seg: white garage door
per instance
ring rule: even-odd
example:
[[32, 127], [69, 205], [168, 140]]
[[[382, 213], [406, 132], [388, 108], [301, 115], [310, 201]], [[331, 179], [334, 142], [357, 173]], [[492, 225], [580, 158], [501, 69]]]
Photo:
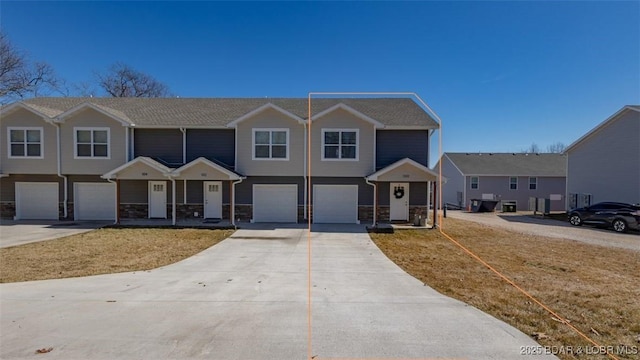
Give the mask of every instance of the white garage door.
[[358, 185], [314, 185], [313, 204], [313, 223], [358, 223]]
[[253, 187], [253, 222], [297, 222], [297, 197], [298, 189], [297, 185], [269, 185], [255, 184]]
[[75, 220], [115, 220], [115, 185], [110, 183], [74, 183], [74, 216]]
[[16, 198], [16, 219], [34, 219], [57, 220], [59, 217], [59, 187], [58, 183], [16, 182], [15, 186]]

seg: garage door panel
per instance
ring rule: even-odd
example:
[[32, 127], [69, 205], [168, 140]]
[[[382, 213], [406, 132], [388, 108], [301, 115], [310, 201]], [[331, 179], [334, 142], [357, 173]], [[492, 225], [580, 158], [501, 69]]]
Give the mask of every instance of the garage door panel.
[[115, 200], [116, 194], [114, 185], [109, 183], [77, 183], [73, 185], [75, 190], [74, 197], [74, 218], [77, 220], [115, 220]]
[[16, 219], [52, 220], [57, 220], [59, 217], [59, 183], [20, 182], [16, 182], [15, 186], [16, 198]]
[[313, 223], [358, 223], [358, 185], [314, 185], [313, 210]]
[[253, 222], [268, 222], [291, 223], [297, 222], [297, 198], [298, 190], [297, 185], [265, 185], [257, 184], [253, 186]]

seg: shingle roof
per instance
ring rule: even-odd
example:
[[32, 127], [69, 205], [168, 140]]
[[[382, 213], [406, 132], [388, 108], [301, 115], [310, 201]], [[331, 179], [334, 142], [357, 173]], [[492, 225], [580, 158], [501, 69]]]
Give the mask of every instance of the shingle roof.
[[[270, 103], [294, 114], [305, 120], [308, 116], [308, 103], [306, 98], [113, 98], [41, 97], [25, 100], [23, 103], [52, 118], [84, 103], [90, 103], [101, 109], [129, 120], [137, 126], [165, 126], [169, 127], [186, 126], [204, 126], [221, 127], [261, 106]], [[437, 128], [438, 124], [424, 109], [411, 99], [407, 98], [323, 98], [321, 99], [312, 99], [312, 114], [316, 114], [337, 104], [342, 103], [380, 122], [386, 126]]]
[[566, 155], [553, 153], [530, 154], [518, 153], [445, 153], [444, 156], [447, 156], [460, 170], [465, 175], [476, 175], [489, 176], [493, 175], [512, 176], [566, 176], [567, 164]]

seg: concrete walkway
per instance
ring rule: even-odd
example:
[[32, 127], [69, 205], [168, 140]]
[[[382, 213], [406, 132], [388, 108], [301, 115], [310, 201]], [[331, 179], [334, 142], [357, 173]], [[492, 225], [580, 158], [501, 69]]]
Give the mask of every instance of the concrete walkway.
[[[303, 227], [262, 226], [239, 230], [232, 237], [195, 256], [173, 265], [150, 271], [0, 285], [0, 359], [33, 358], [37, 349], [54, 348], [43, 359], [277, 359], [307, 359], [308, 234]], [[533, 340], [510, 326], [465, 304], [441, 295], [405, 273], [383, 255], [360, 226], [315, 226], [312, 236], [312, 354], [316, 359], [339, 358], [410, 358], [513, 359], [521, 357], [522, 346], [537, 346]]]

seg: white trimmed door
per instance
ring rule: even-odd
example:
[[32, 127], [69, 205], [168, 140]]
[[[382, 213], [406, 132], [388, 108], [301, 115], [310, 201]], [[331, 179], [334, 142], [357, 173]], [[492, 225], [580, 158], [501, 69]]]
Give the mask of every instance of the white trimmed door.
[[213, 218], [222, 219], [222, 181], [205, 181], [203, 190], [204, 194], [204, 218]]
[[114, 184], [108, 183], [74, 183], [74, 220], [115, 220], [115, 213], [116, 189]]
[[409, 221], [409, 183], [390, 183], [390, 221], [400, 220]]
[[298, 188], [296, 184], [253, 184], [253, 222], [297, 223], [297, 210]]
[[15, 189], [16, 213], [15, 220], [29, 219], [46, 220], [59, 220], [59, 187], [58, 183], [52, 182], [15, 182]]
[[358, 223], [358, 185], [314, 185], [313, 190], [313, 206], [312, 211], [314, 223]]
[[167, 203], [167, 186], [166, 181], [149, 181], [149, 189], [148, 212], [149, 218], [167, 218], [167, 211], [166, 207]]

